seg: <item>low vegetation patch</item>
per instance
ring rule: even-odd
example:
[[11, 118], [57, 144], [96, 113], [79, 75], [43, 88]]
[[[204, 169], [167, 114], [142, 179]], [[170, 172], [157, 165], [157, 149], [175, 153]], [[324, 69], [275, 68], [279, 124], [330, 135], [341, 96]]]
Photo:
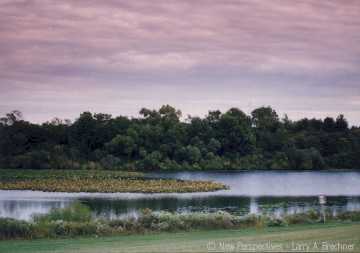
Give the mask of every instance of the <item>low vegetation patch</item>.
[[102, 192], [106, 193], [123, 192], [150, 193], [168, 193], [175, 192], [179, 193], [192, 192], [204, 192], [220, 190], [226, 188], [223, 184], [206, 181], [188, 181], [169, 179], [107, 179], [103, 180], [95, 179], [65, 179], [61, 180], [53, 179], [40, 179], [42, 180], [35, 179], [35, 180], [4, 182], [0, 182], [0, 189], [7, 190], [35, 190], [53, 192]]
[[4, 182], [9, 181], [22, 180], [45, 179], [92, 179], [111, 179], [134, 178], [144, 178], [144, 173], [132, 171], [119, 171], [97, 170], [22, 170], [6, 169], [2, 169], [0, 172], [0, 181]]
[[[311, 224], [322, 223], [321, 216], [317, 211], [311, 211], [306, 213], [289, 215], [282, 217], [275, 217], [263, 215], [253, 215], [239, 216], [230, 214], [222, 211], [214, 213], [187, 213], [181, 214], [166, 212], [153, 212], [149, 209], [144, 209], [138, 218], [126, 218], [114, 220], [110, 220], [96, 219], [92, 218], [90, 209], [82, 204], [76, 203], [71, 206], [63, 209], [54, 209], [48, 214], [35, 216], [32, 222], [28, 222], [5, 218], [0, 218], [0, 239], [13, 239], [22, 238], [26, 239], [39, 238], [46, 238], [69, 237], [89, 235], [101, 236], [106, 235], [131, 234], [184, 231], [199, 230], [222, 229], [234, 229], [254, 227], [258, 228], [287, 226], [295, 224]], [[355, 222], [359, 221], [360, 211], [341, 213], [335, 216], [328, 214], [327, 217], [328, 222]]]
[[106, 193], [121, 192], [154, 193], [168, 193], [175, 192], [179, 193], [192, 192], [203, 192], [214, 191], [228, 188], [224, 184], [207, 181], [198, 181], [167, 179], [162, 179], [146, 178], [142, 173], [134, 172], [95, 171], [54, 171], [50, 170], [44, 171], [17, 171], [5, 170], [0, 175], [0, 189], [5, 190], [35, 190], [53, 192], [102, 192]]

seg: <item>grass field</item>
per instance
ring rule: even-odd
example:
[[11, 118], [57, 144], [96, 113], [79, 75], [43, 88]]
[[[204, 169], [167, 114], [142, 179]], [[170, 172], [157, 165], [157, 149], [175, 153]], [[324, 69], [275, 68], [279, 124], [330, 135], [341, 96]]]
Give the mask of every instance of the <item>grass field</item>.
[[[200, 231], [179, 233], [167, 233], [144, 235], [115, 236], [111, 237], [65, 239], [49, 240], [44, 239], [40, 240], [26, 241], [20, 240], [0, 241], [0, 253], [33, 253], [37, 252], [44, 253], [48, 252], [65, 253], [95, 253], [99, 252], [104, 253], [139, 252], [245, 252], [246, 247], [257, 245], [268, 245], [271, 243], [276, 252], [320, 252], [325, 249], [323, 252], [360, 252], [360, 223], [334, 223], [323, 225], [294, 225], [289, 227], [256, 229]], [[325, 248], [321, 248], [326, 246], [334, 248]], [[283, 250], [276, 248], [281, 246]], [[317, 247], [314, 248], [315, 241]], [[343, 250], [345, 246], [347, 250]]]

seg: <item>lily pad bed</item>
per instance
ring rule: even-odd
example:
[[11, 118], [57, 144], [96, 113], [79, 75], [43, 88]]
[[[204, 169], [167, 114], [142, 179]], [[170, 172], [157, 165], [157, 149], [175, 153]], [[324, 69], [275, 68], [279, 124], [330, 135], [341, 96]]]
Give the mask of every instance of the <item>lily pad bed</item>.
[[22, 175], [18, 170], [13, 174], [7, 170], [3, 175], [0, 169], [0, 190], [28, 190], [52, 192], [96, 192], [109, 193], [122, 192], [145, 193], [178, 193], [201, 192], [206, 192], [227, 189], [227, 186], [219, 183], [208, 181], [198, 181], [170, 179], [147, 178], [140, 174], [128, 174], [134, 172], [122, 172], [120, 173], [104, 171], [91, 172], [87, 171], [83, 172], [75, 171], [70, 172], [64, 170], [62, 175], [61, 171], [48, 171], [48, 173], [35, 171], [30, 172], [24, 170]]

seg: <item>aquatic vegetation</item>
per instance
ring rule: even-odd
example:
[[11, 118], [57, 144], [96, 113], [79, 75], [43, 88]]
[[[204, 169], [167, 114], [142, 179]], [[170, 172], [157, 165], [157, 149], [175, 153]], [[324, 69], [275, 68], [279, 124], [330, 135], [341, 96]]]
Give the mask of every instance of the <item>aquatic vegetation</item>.
[[189, 181], [170, 179], [100, 179], [94, 179], [86, 178], [84, 179], [44, 179], [24, 180], [20, 180], [5, 182], [0, 182], [0, 189], [7, 190], [33, 190], [53, 192], [102, 192], [106, 193], [123, 192], [154, 193], [165, 193], [176, 192], [180, 193], [191, 192], [205, 192], [226, 189], [225, 185], [218, 183], [206, 181]]
[[108, 171], [58, 171], [54, 170], [40, 171], [34, 171], [2, 170], [0, 174], [0, 189], [5, 190], [33, 190], [53, 192], [102, 192], [106, 193], [123, 192], [154, 193], [165, 193], [176, 192], [180, 193], [193, 192], [206, 192], [227, 189], [225, 185], [219, 183], [207, 181], [193, 181], [187, 180], [165, 179], [147, 178], [144, 174], [136, 172]]

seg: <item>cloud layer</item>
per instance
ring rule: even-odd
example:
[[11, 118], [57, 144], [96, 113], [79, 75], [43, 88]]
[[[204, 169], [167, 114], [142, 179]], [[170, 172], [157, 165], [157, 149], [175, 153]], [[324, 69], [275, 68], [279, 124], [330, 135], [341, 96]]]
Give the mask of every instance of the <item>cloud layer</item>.
[[343, 113], [354, 123], [360, 124], [360, 26], [360, 4], [358, 0], [300, 1], [282, 0], [266, 1], [258, 0], [218, 1], [204, 0], [158, 1], [102, 1], [0, 0], [0, 114], [12, 109], [23, 110], [28, 119], [39, 122], [47, 120], [54, 116], [73, 118], [82, 110], [102, 111], [117, 114], [135, 115], [141, 106], [155, 107], [166, 102], [178, 106], [187, 114], [203, 115], [209, 109], [218, 108], [225, 109], [236, 105], [246, 111], [258, 106], [270, 104], [280, 111], [296, 118], [307, 116], [323, 117]]

